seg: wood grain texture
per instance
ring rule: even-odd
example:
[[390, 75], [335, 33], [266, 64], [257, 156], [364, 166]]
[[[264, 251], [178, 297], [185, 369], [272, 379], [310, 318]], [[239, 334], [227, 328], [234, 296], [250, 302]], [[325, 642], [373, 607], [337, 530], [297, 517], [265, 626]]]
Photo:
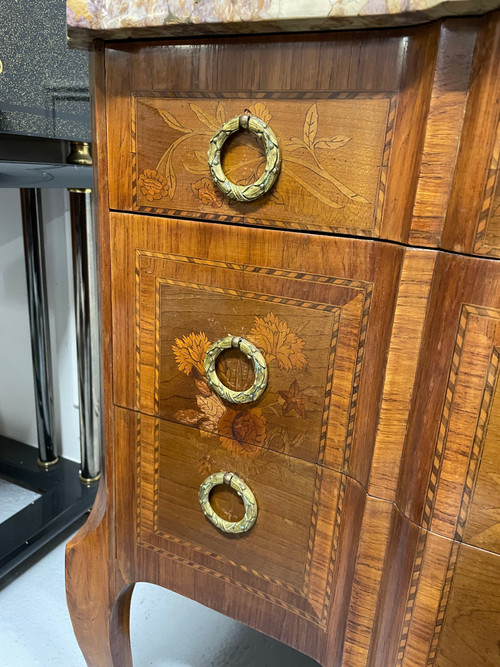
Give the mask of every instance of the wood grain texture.
[[397, 241], [407, 242], [412, 219], [412, 210], [417, 188], [419, 170], [424, 140], [424, 127], [429, 106], [439, 37], [439, 24], [435, 23], [422, 32], [415, 32], [406, 45], [406, 57], [401, 82], [401, 93], [399, 97], [393, 144], [391, 150], [391, 165], [394, 169], [389, 171], [387, 182], [387, 190], [384, 217], [387, 221], [382, 237]]
[[[360, 328], [369, 285], [355, 285], [324, 290], [324, 298], [319, 302], [295, 297], [292, 290], [287, 290], [287, 296], [278, 295], [289, 281], [272, 280], [270, 270], [266, 268], [266, 277], [255, 280], [251, 274], [244, 276], [245, 290], [237, 290], [231, 277], [238, 269], [212, 271], [210, 285], [199, 285], [194, 270], [192, 282], [163, 278], [169, 270], [163, 262], [161, 278], [155, 277], [159, 293], [158, 331], [159, 347], [155, 361], [158, 401], [153, 410], [162, 417], [197, 426], [206, 438], [241, 443], [252, 453], [257, 445], [314, 462], [330, 459], [328, 443], [348, 428], [348, 402], [360, 381], [347, 391], [329, 391], [330, 378], [338, 375], [354, 377], [357, 354], [347, 355], [345, 349], [359, 349]], [[262, 353], [270, 375], [263, 397], [244, 405], [231, 405], [210, 391], [202, 364], [208, 345], [220, 339], [225, 332], [248, 339]], [[146, 285], [141, 272], [141, 311], [147, 318]], [[232, 372], [225, 356], [219, 365], [223, 378], [235, 374], [236, 368]], [[253, 374], [249, 361], [242, 368], [242, 380]], [[338, 429], [338, 435], [328, 432], [330, 418]], [[148, 345], [144, 336], [141, 341], [143, 349]]]
[[102, 481], [91, 514], [84, 526], [66, 546], [66, 591], [68, 607], [77, 641], [89, 667], [112, 667], [116, 665], [132, 667], [132, 661], [129, 631], [129, 621], [130, 605], [134, 581], [120, 589], [116, 587], [116, 573], [114, 565], [114, 555], [111, 548], [112, 536], [109, 529], [110, 515], [113, 510], [106, 502], [104, 484]]
[[452, 190], [448, 207], [442, 241], [442, 247], [456, 251], [496, 257], [500, 257], [500, 226], [498, 222], [498, 210], [499, 200], [498, 187], [499, 145], [498, 136], [500, 105], [500, 79], [498, 75], [498, 63], [500, 56], [500, 25], [497, 14], [492, 14], [482, 19], [475, 52], [468, 101]]
[[391, 521], [394, 507], [392, 503], [367, 496], [364, 509], [359, 544], [355, 562], [354, 579], [347, 620], [342, 660], [342, 667], [357, 667], [368, 664], [370, 646], [373, 639], [373, 630], [377, 616], [382, 578], [386, 561], [386, 555], [389, 544]]
[[[255, 445], [298, 454], [367, 483], [378, 407], [378, 389], [381, 385], [402, 250], [395, 246], [373, 242], [247, 229], [118, 214], [112, 214], [114, 329], [114, 401], [120, 405], [181, 422], [198, 424], [201, 429], [227, 439], [234, 418], [205, 386], [195, 362], [183, 366], [183, 355], [202, 355], [203, 339], [213, 341], [229, 333], [247, 337], [261, 347], [270, 364], [269, 389], [255, 406], [241, 406], [237, 412], [244, 411], [259, 429], [235, 437], [251, 449]], [[310, 420], [308, 437], [301, 435], [301, 405]], [[281, 331], [280, 345], [273, 343], [273, 327]], [[187, 302], [191, 305], [189, 318], [181, 312]]]
[[[220, 94], [220, 100], [196, 91], [152, 96], [137, 92], [133, 97], [132, 184], [132, 206], [135, 211], [170, 214], [179, 209], [186, 217], [204, 217], [235, 222], [257, 222], [263, 225], [326, 231], [334, 228], [345, 233], [378, 236], [382, 215], [396, 105], [396, 95], [389, 93], [328, 93], [315, 99], [308, 91], [287, 94], [282, 91], [261, 94], [258, 99], [244, 98], [240, 92]], [[270, 192], [255, 201], [238, 203], [223, 194], [214, 184], [208, 167], [207, 152], [211, 139], [225, 122], [244, 113], [245, 109], [265, 121], [277, 136], [282, 163], [278, 179]], [[240, 186], [249, 185], [258, 179], [265, 167], [265, 153], [257, 138], [248, 132], [239, 132], [225, 143], [222, 164], [224, 172], [229, 180]]]
[[395, 501], [402, 454], [415, 384], [415, 379], [420, 358], [426, 354], [426, 349], [422, 347], [422, 340], [437, 255], [437, 252], [406, 249], [396, 299], [396, 307], [392, 327], [390, 348], [386, 366], [380, 413], [370, 475], [369, 494], [388, 500]]
[[[500, 262], [438, 251], [443, 225], [442, 246], [455, 251], [496, 256], [498, 139], [498, 16], [451, 21], [411, 29], [357, 33], [239, 38], [97, 45], [94, 71], [102, 295], [106, 475], [89, 522], [67, 547], [68, 604], [78, 640], [89, 665], [131, 667], [127, 617], [134, 583], [143, 580], [169, 588], [291, 645], [328, 667], [491, 667], [499, 664], [500, 454]], [[284, 138], [286, 165], [271, 201], [256, 203], [249, 214], [222, 199], [203, 180], [200, 140], [243, 104], [255, 108]], [[204, 381], [202, 361], [207, 345], [229, 333], [243, 336], [262, 348], [269, 368], [269, 386], [257, 404], [237, 407], [221, 402]], [[227, 468], [242, 476], [255, 493], [260, 511], [256, 525], [241, 537], [222, 534], [204, 517], [197, 499], [198, 486], [210, 473]], [[257, 147], [249, 136], [240, 136], [227, 148], [224, 165], [248, 181], [259, 171]], [[253, 382], [249, 362], [233, 350], [220, 358], [216, 369], [227, 385], [240, 390]], [[231, 521], [241, 517], [241, 503], [222, 487], [210, 496], [215, 509]], [[370, 204], [346, 194], [346, 184]], [[345, 238], [332, 232], [374, 238]], [[429, 245], [427, 250], [402, 244]]]
[[456, 535], [468, 543], [500, 554], [500, 480], [499, 476], [500, 408], [500, 396], [498, 375], [500, 350], [497, 346], [493, 351], [488, 369], [477, 426], [475, 432], [475, 440], [471, 454], [465, 493], [462, 498], [457, 526]]
[[477, 226], [474, 249], [476, 254], [496, 257], [500, 257], [500, 182], [499, 175], [500, 171], [499, 167], [500, 161], [500, 118], [497, 127], [488, 168], [479, 218]]
[[[160, 420], [118, 407], [115, 414], [116, 434], [116, 470], [121, 480], [116, 495], [117, 566], [125, 581], [149, 581], [162, 585], [207, 605], [300, 649], [327, 667], [335, 667], [341, 654], [344, 630], [354, 571], [353, 551], [357, 548], [364, 493], [359, 484], [334, 472], [295, 459], [287, 462], [285, 456], [269, 452], [259, 468], [224, 450], [212, 453], [212, 466], [229, 463], [243, 470], [256, 495], [260, 516], [251, 531], [241, 536], [225, 536], [207, 521], [198, 505], [196, 483], [205, 476], [197, 470], [198, 454], [203, 455], [206, 446], [198, 432], [193, 428]], [[286, 566], [279, 554], [286, 547]], [[184, 467], [191, 456], [194, 465], [187, 463], [188, 476]], [[279, 475], [271, 468], [279, 462]], [[154, 446], [158, 437], [161, 446]], [[254, 548], [261, 554], [255, 557]], [[155, 491], [155, 478], [159, 483]]]
[[[446, 607], [444, 607], [446, 590], [443, 591], [440, 608], [437, 617], [439, 622], [442, 613], [444, 621], [440, 636], [435, 637], [429, 656], [431, 660], [436, 653], [435, 663], [436, 667], [460, 667], [472, 664], [492, 667], [500, 662], [500, 653], [498, 629], [500, 620], [499, 574], [500, 570], [498, 557], [483, 551], [464, 546], [459, 546], [457, 560]], [[453, 553], [448, 568], [452, 565]]]
[[[408, 235], [425, 116], [430, 92], [438, 29], [423, 31], [364, 33], [297, 37], [247, 38], [244, 51], [238, 40], [198, 43], [166, 43], [135, 45], [125, 51], [119, 44], [108, 48], [108, 100], [113, 106], [113, 123], [109, 126], [111, 208], [305, 230], [333, 231], [348, 234], [404, 240]], [[224, 198], [210, 181], [206, 153], [210, 138], [228, 118], [242, 113], [246, 107], [269, 123], [277, 135], [283, 157], [280, 177], [272, 192], [257, 201], [243, 204]], [[262, 169], [262, 150], [250, 135], [232, 140], [223, 159], [225, 171], [236, 183], [252, 183]], [[259, 91], [249, 98], [248, 91]]]
[[[500, 270], [498, 262], [442, 254], [438, 256], [435, 276], [429, 303], [429, 311], [422, 345], [426, 352], [420, 364], [415, 387], [415, 399], [409, 421], [397, 502], [406, 515], [417, 523], [449, 538], [463, 539], [469, 510], [475, 505], [474, 494], [479, 479], [475, 525], [467, 535], [476, 534], [478, 541], [483, 530], [490, 531], [489, 548], [497, 548], [495, 534], [495, 513], [499, 504], [498, 487], [494, 476], [499, 454], [498, 444], [493, 436], [497, 428], [496, 403], [500, 310], [500, 293], [498, 289]], [[485, 494], [489, 494], [489, 507], [480, 510]], [[491, 422], [492, 431], [488, 436], [488, 426]], [[483, 455], [486, 464], [481, 468]]]
[[426, 124], [425, 134], [409, 240], [411, 244], [435, 247], [439, 246], [449, 200], [468, 96], [474, 50], [478, 29], [479, 20], [467, 19], [463, 21], [449, 21], [441, 24], [440, 34], [430, 101]]
[[500, 620], [499, 569], [500, 559], [496, 555], [457, 543], [424, 531], [420, 535], [412, 572], [412, 582], [407, 601], [397, 663], [403, 667], [468, 667], [472, 665], [491, 667], [497, 666], [500, 658], [497, 627]]
[[[335, 527], [342, 519], [342, 498], [345, 481], [340, 475], [294, 458], [268, 451], [262, 452], [258, 458], [245, 458], [239, 453], [207, 442], [196, 429], [142, 416], [137, 426], [140, 431], [138, 448], [138, 539], [141, 546], [170, 554], [170, 543], [174, 543], [178, 551], [193, 560], [201, 569], [228, 577], [237, 587], [254, 590], [258, 596], [264, 594], [277, 605], [296, 610], [301, 616], [322, 626], [326, 623], [330, 599], [328, 589], [329, 568], [334, 565], [338, 543]], [[198, 492], [201, 484], [208, 475], [222, 471], [230, 471], [242, 478], [255, 495], [258, 507], [258, 516], [254, 527], [246, 533], [235, 536], [222, 533], [205, 518], [198, 501]]]
[[377, 611], [370, 641], [369, 653], [366, 665], [372, 667], [399, 666], [400, 656], [401, 639], [404, 635], [415, 584], [412, 577], [412, 569], [418, 543], [419, 529], [393, 507], [386, 546], [384, 566], [379, 591]]

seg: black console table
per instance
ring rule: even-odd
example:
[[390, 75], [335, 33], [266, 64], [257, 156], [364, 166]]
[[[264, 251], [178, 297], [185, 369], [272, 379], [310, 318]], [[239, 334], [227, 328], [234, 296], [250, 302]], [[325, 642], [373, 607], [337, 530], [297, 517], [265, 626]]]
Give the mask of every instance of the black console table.
[[[0, 435], [0, 477], [40, 493], [40, 497], [0, 525], [0, 578], [80, 518], [93, 505], [101, 464], [101, 436], [100, 421], [98, 317], [94, 294], [95, 262], [91, 208], [92, 166], [89, 151], [90, 131], [87, 54], [66, 51], [65, 0], [49, 0], [37, 5], [6, 0], [0, 30], [0, 188], [20, 188], [35, 393], [38, 449]], [[41, 192], [42, 188], [61, 188], [69, 191], [71, 217], [80, 417], [81, 464], [61, 458], [54, 434], [53, 400], [49, 325], [45, 276], [44, 230]]]

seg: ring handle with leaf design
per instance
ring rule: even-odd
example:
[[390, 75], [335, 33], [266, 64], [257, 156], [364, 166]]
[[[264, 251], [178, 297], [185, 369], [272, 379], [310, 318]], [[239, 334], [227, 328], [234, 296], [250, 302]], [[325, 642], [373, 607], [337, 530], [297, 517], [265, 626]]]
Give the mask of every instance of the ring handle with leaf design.
[[[255, 401], [262, 395], [266, 388], [268, 379], [268, 371], [266, 362], [261, 352], [250, 342], [243, 338], [229, 335], [218, 340], [209, 347], [206, 353], [204, 361], [204, 368], [208, 384], [220, 397], [229, 402], [238, 404], [249, 403]], [[222, 383], [217, 374], [216, 369], [216, 359], [225, 349], [238, 348], [252, 361], [254, 374], [254, 383], [250, 388], [240, 391], [234, 391]]]
[[[229, 119], [214, 135], [211, 139], [208, 151], [208, 163], [213, 182], [225, 195], [238, 201], [245, 202], [256, 200], [271, 189], [278, 175], [281, 162], [280, 152], [276, 136], [269, 126], [261, 119], [251, 114], [245, 114]], [[221, 150], [228, 137], [241, 129], [247, 129], [255, 134], [261, 141], [264, 147], [266, 158], [266, 164], [263, 174], [253, 183], [242, 186], [235, 184], [227, 178], [223, 170], [221, 160]]]
[[[241, 478], [231, 472], [219, 472], [211, 475], [204, 480], [200, 487], [198, 497], [202, 510], [205, 515], [217, 528], [226, 533], [237, 534], [246, 532], [252, 528], [256, 521], [258, 512], [256, 500], [254, 494]], [[219, 516], [214, 510], [210, 502], [210, 492], [214, 487], [225, 483], [233, 488], [243, 501], [245, 511], [245, 515], [240, 521], [232, 522], [226, 520]]]

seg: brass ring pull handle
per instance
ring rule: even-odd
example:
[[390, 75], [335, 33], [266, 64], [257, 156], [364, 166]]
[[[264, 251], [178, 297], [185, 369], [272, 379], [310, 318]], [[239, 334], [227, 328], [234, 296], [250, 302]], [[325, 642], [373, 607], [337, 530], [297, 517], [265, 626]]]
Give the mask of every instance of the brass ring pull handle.
[[[253, 402], [262, 395], [266, 388], [268, 379], [268, 372], [266, 362], [262, 354], [254, 345], [244, 338], [228, 335], [213, 343], [208, 349], [204, 361], [204, 368], [209, 386], [222, 398], [228, 402], [240, 404]], [[241, 391], [233, 391], [221, 382], [217, 374], [215, 365], [216, 360], [220, 353], [229, 348], [238, 348], [253, 362], [254, 378], [254, 383], [249, 389]]]
[[[233, 534], [244, 533], [251, 529], [257, 518], [257, 505], [255, 497], [250, 489], [241, 478], [230, 472], [219, 472], [211, 475], [204, 480], [200, 487], [198, 497], [203, 512], [208, 519], [219, 529], [224, 532]], [[236, 522], [232, 522], [225, 520], [216, 513], [211, 505], [209, 497], [211, 491], [216, 485], [227, 484], [237, 492], [244, 504], [245, 514], [241, 520]]]
[[[208, 151], [208, 162], [213, 182], [224, 194], [233, 199], [243, 202], [256, 200], [271, 189], [279, 173], [281, 159], [280, 152], [275, 134], [267, 124], [255, 115], [245, 114], [240, 116], [236, 116], [227, 121], [212, 137]], [[228, 137], [240, 129], [247, 129], [256, 134], [264, 146], [266, 158], [266, 165], [263, 173], [257, 181], [248, 185], [240, 186], [230, 181], [223, 172], [221, 161], [221, 149]]]

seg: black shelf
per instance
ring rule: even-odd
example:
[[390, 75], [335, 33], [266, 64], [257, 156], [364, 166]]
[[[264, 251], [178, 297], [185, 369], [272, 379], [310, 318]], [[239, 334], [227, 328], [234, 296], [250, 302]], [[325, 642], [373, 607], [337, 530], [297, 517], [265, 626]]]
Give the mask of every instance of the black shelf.
[[41, 494], [39, 498], [0, 524], [0, 579], [78, 520], [93, 506], [98, 484], [85, 485], [79, 478], [79, 464], [63, 458], [46, 470], [38, 465], [38, 449], [0, 435], [0, 477], [8, 481]]

